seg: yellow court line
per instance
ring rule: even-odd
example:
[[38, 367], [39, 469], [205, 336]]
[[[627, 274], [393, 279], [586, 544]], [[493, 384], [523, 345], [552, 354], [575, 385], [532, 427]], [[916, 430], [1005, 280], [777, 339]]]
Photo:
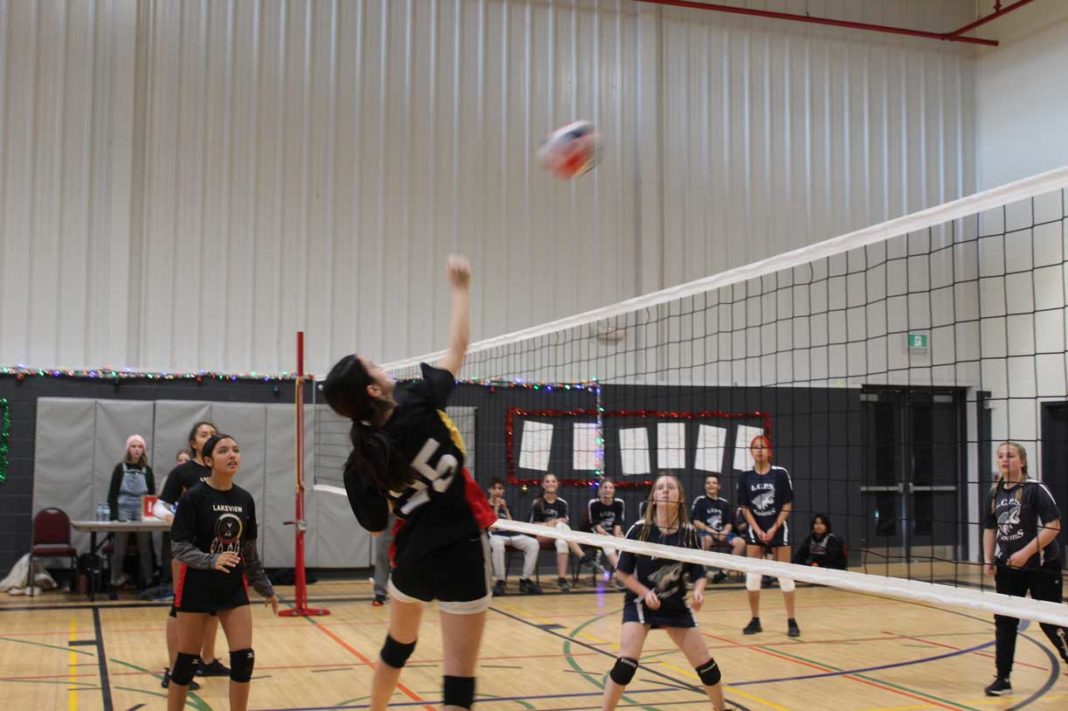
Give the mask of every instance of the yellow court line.
[[[788, 708], [775, 703], [753, 694], [737, 689], [725, 683], [722, 686], [724, 690], [741, 697], [779, 711], [791, 711]], [[681, 668], [666, 662], [661, 661], [661, 666], [671, 669], [687, 677], [700, 680], [694, 670]]]
[[[68, 654], [68, 669], [71, 683], [68, 692], [68, 711], [77, 711], [78, 707], [77, 691], [78, 687], [77, 674], [77, 654], [72, 646]], [[70, 617], [70, 641], [76, 641], [77, 635], [76, 617]]]

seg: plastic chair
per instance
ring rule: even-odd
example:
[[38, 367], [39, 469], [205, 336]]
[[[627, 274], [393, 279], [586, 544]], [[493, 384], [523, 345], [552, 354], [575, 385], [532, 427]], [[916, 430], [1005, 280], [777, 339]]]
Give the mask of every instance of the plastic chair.
[[35, 558], [67, 557], [70, 561], [72, 587], [77, 571], [77, 551], [71, 544], [70, 520], [67, 514], [60, 509], [52, 507], [41, 510], [33, 518], [33, 535], [29, 561], [28, 584], [30, 595], [34, 595], [34, 585], [33, 576]]

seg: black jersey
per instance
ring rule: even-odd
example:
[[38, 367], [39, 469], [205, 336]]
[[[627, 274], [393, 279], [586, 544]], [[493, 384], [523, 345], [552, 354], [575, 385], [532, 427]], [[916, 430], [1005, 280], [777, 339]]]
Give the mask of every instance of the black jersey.
[[728, 502], [720, 496], [714, 499], [702, 494], [693, 501], [691, 512], [691, 519], [696, 522], [700, 522], [706, 525], [714, 532], [721, 532], [725, 525], [733, 525], [731, 508]]
[[530, 523], [543, 523], [548, 520], [553, 519], [560, 519], [568, 517], [568, 506], [567, 502], [558, 496], [552, 503], [547, 502], [543, 496], [535, 499], [531, 508]]
[[[687, 610], [686, 600], [687, 579], [694, 581], [705, 575], [704, 567], [697, 564], [681, 562], [666, 558], [659, 558], [623, 551], [620, 555], [617, 570], [629, 574], [636, 575], [641, 584], [655, 591], [661, 602], [661, 612], [666, 615]], [[648, 542], [701, 550], [696, 529], [690, 524], [683, 525], [680, 529], [664, 536], [657, 525], [646, 526], [643, 521], [632, 525], [625, 537], [630, 540], [644, 540]], [[625, 599], [625, 603], [631, 603], [639, 597], [628, 588]]]
[[767, 531], [773, 526], [785, 505], [793, 502], [793, 491], [791, 479], [786, 469], [774, 466], [765, 474], [759, 474], [754, 470], [748, 470], [742, 475], [738, 488], [738, 506], [748, 507], [761, 530]]
[[394, 539], [395, 562], [419, 558], [461, 539], [475, 537], [495, 520], [483, 493], [464, 468], [465, 450], [463, 441], [455, 425], [445, 412], [448, 399], [455, 386], [454, 376], [448, 371], [425, 364], [421, 365], [423, 378], [397, 388], [395, 396], [397, 405], [383, 429], [410, 464], [415, 480], [401, 491], [383, 492], [374, 490], [360, 480], [359, 473], [346, 478], [345, 484], [353, 510], [361, 524], [374, 532], [386, 528], [389, 507], [400, 523]]
[[[986, 498], [986, 510], [985, 529], [996, 529], [994, 561], [997, 565], [1005, 565], [1011, 556], [1026, 546], [1037, 537], [1041, 526], [1061, 518], [1055, 501], [1047, 488], [1041, 483], [1029, 479], [1017, 484], [1009, 485], [1002, 482], [989, 492]], [[1037, 555], [1031, 557], [1023, 567], [1030, 569], [1046, 566], [1059, 566], [1059, 541], [1055, 539]]]
[[612, 503], [607, 505], [602, 502], [600, 498], [589, 499], [588, 506], [588, 517], [590, 529], [593, 530], [594, 526], [601, 526], [607, 534], [612, 535], [615, 526], [624, 527], [625, 511], [625, 502], [621, 499], [615, 498]]
[[160, 500], [172, 505], [178, 503], [184, 493], [211, 476], [211, 468], [191, 460], [175, 467], [170, 473], [159, 496]]
[[[253, 497], [247, 491], [236, 485], [224, 491], [213, 488], [206, 483], [199, 483], [188, 490], [182, 497], [171, 528], [172, 543], [188, 542], [204, 553], [215, 555], [226, 552], [242, 553], [242, 544], [258, 539], [258, 528]], [[240, 562], [228, 572], [198, 569], [184, 566], [180, 584], [185, 587], [202, 586], [217, 588], [244, 587], [245, 563], [243, 556]]]

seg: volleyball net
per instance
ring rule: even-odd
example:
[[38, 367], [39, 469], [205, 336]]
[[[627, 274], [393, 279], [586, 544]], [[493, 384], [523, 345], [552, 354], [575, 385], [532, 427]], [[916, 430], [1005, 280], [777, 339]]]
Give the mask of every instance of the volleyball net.
[[[602, 477], [612, 477], [632, 522], [658, 472], [677, 475], [690, 501], [703, 493], [711, 473], [734, 513], [739, 476], [754, 465], [747, 445], [757, 433], [771, 437], [774, 464], [790, 471], [794, 493], [790, 535], [794, 547], [808, 534], [811, 517], [823, 513], [847, 547], [850, 572], [791, 569], [793, 579], [992, 611], [1002, 601], [981, 571], [985, 499], [995, 477], [997, 445], [1009, 438], [1026, 448], [1029, 477], [1045, 482], [1063, 513], [1068, 506], [1068, 351], [1065, 341], [1068, 294], [1068, 167], [1035, 176], [689, 283], [471, 345], [452, 405], [470, 419], [469, 463], [483, 486], [494, 476], [509, 482], [507, 497], [514, 517], [525, 521], [543, 476], [556, 475], [578, 543], [588, 500], [597, 496]], [[338, 489], [347, 444], [321, 442], [317, 433], [316, 484]], [[701, 552], [719, 568], [776, 574], [781, 564]], [[1060, 612], [1016, 598], [1013, 615], [1066, 623]], [[438, 353], [386, 365], [398, 379], [418, 377], [419, 361], [435, 362]], [[709, 240], [737, 239], [734, 235], [710, 235]], [[1064, 553], [1064, 535], [1051, 544]]]

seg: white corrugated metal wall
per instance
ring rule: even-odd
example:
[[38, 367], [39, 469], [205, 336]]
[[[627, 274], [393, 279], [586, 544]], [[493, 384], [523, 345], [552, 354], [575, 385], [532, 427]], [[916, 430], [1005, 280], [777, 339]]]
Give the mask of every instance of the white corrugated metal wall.
[[[958, 196], [973, 189], [973, 53], [969, 49], [928, 42], [647, 6], [624, 0], [424, 0], [175, 2], [0, 0], [0, 279], [0, 364], [276, 371], [291, 369], [293, 332], [308, 330], [309, 368], [320, 373], [337, 353], [357, 346], [373, 357], [392, 360], [442, 345], [446, 309], [441, 263], [450, 250], [467, 251], [475, 264], [474, 336], [487, 337], [676, 283]], [[941, 29], [970, 20], [975, 8], [968, 0], [863, 2], [781, 0], [750, 5]], [[605, 162], [592, 174], [572, 185], [551, 181], [531, 160], [546, 131], [577, 116], [595, 119], [606, 138]]]

